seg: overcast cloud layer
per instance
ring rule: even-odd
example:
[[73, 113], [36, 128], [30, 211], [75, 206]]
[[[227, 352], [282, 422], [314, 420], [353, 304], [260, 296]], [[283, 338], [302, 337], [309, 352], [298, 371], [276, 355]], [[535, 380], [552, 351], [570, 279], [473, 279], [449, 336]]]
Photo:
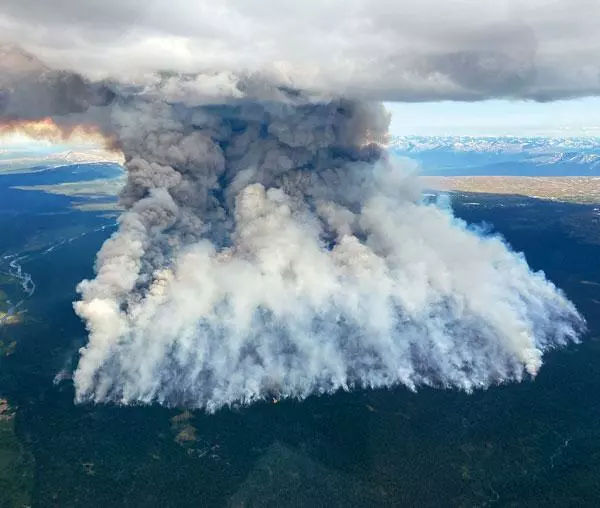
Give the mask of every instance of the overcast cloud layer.
[[316, 1], [268, 0], [257, 2], [242, 0], [209, 1], [203, 0], [107, 0], [100, 3], [89, 0], [3, 0], [0, 10], [0, 35], [6, 42], [18, 43], [55, 67], [66, 67], [97, 76], [128, 75], [160, 69], [196, 72], [213, 71], [258, 71], [275, 75], [298, 87], [355, 94], [383, 100], [424, 100], [447, 99], [475, 100], [493, 97], [533, 98], [540, 101], [600, 93], [600, 31], [596, 28], [600, 13], [598, 0], [454, 0], [397, 1], [339, 0]]

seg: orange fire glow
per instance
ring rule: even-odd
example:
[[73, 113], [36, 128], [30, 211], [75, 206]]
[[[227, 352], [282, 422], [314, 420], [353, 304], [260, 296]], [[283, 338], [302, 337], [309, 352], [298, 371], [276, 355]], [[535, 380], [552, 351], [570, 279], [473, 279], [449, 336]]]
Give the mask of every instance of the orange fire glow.
[[15, 146], [41, 143], [53, 145], [64, 146], [65, 150], [79, 161], [102, 162], [112, 162], [122, 165], [126, 162], [124, 156], [113, 138], [105, 134], [98, 128], [92, 125], [74, 125], [66, 126], [57, 124], [52, 118], [45, 118], [40, 120], [22, 120], [0, 121], [0, 153], [5, 152], [10, 153]]
[[40, 120], [33, 120], [0, 122], [0, 142], [8, 143], [15, 142], [40, 141], [45, 141], [58, 144], [82, 145], [106, 149], [112, 151], [118, 151], [115, 147], [114, 140], [109, 136], [104, 135], [99, 129], [94, 126], [88, 125], [78, 125], [66, 127], [58, 125], [53, 119], [48, 117]]

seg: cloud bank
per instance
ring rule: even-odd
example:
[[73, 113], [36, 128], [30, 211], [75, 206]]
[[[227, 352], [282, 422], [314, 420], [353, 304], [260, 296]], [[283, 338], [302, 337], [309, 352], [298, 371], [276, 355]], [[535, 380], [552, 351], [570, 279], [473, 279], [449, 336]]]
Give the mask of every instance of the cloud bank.
[[346, 0], [309, 1], [267, 0], [261, 2], [192, 0], [152, 1], [135, 0], [77, 1], [5, 0], [0, 8], [0, 33], [7, 42], [16, 42], [58, 68], [69, 68], [95, 77], [124, 76], [165, 69], [193, 73], [245, 71], [271, 74], [297, 88], [356, 95], [379, 100], [478, 100], [495, 97], [548, 100], [598, 94], [600, 90], [600, 38], [596, 21], [600, 16], [600, 4], [595, 0], [497, 0], [489, 3], [476, 0], [424, 0], [417, 2]]

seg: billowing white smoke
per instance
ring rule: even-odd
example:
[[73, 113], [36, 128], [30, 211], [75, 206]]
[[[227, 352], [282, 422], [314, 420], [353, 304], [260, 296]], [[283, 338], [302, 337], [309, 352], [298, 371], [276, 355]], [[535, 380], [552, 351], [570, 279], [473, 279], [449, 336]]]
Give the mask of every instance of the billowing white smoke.
[[442, 208], [423, 203], [413, 175], [387, 158], [382, 150], [365, 142], [386, 132], [388, 119], [381, 106], [337, 100], [314, 102], [290, 92], [288, 97], [274, 101], [240, 101], [194, 107], [140, 96], [122, 100], [113, 109], [113, 122], [127, 159], [128, 181], [122, 197], [127, 209], [120, 218], [120, 227], [98, 253], [96, 279], [81, 283], [75, 308], [91, 332], [74, 377], [78, 401], [183, 404], [213, 411], [225, 405], [251, 402], [268, 397], [300, 397], [355, 387], [431, 385], [469, 390], [538, 373], [544, 350], [574, 340], [584, 324], [573, 305], [540, 273], [532, 273], [522, 256], [511, 251], [499, 237], [480, 237]]

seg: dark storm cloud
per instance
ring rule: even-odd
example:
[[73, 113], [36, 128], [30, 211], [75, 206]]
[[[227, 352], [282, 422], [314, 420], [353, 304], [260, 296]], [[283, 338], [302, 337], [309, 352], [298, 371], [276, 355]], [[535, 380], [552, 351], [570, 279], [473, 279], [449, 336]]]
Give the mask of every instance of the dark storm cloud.
[[594, 0], [499, 0], [491, 3], [471, 0], [403, 2], [388, 0], [377, 2], [340, 0], [296, 2], [290, 0], [254, 2], [235, 0], [220, 2], [177, 0], [170, 1], [108, 0], [104, 2], [78, 1], [5, 0], [0, 8], [0, 28], [5, 39], [21, 44], [57, 67], [68, 67], [93, 75], [126, 75], [166, 68], [178, 71], [264, 71], [300, 88], [351, 93], [383, 100], [426, 100], [449, 99], [472, 100], [500, 97], [546, 100], [600, 93], [600, 37], [595, 20], [600, 19], [600, 3]]

